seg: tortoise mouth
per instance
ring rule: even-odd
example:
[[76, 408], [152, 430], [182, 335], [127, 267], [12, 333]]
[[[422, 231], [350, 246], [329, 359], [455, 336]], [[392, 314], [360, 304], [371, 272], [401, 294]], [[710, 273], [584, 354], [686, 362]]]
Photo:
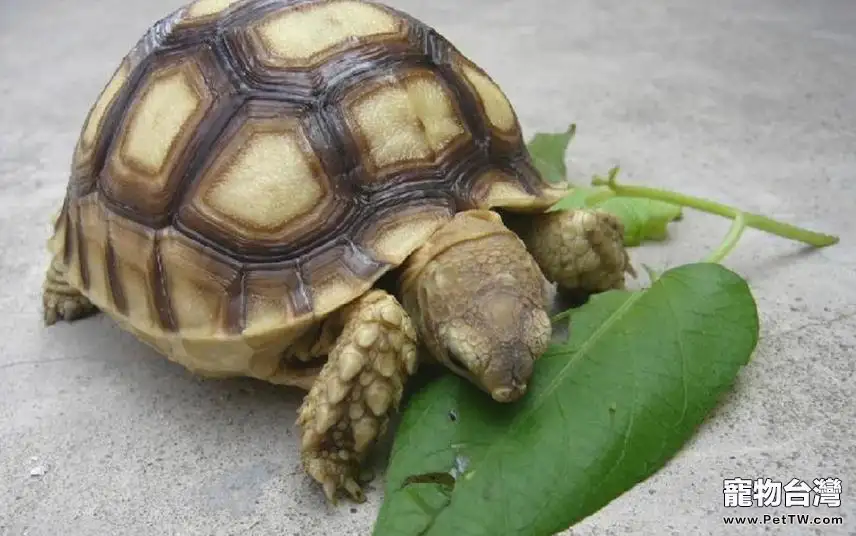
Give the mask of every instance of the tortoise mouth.
[[443, 366], [450, 370], [457, 375], [465, 379], [486, 392], [489, 392], [481, 381], [468, 369], [463, 360], [458, 357], [454, 352], [448, 351], [445, 357], [442, 361]]
[[508, 403], [518, 401], [526, 392], [527, 388], [526, 384], [520, 384], [515, 382], [511, 387], [500, 387], [492, 390], [490, 394], [495, 401], [502, 403]]
[[469, 378], [472, 376], [463, 361], [459, 358], [452, 352], [449, 352], [448, 356], [450, 364], [454, 371]]
[[455, 373], [472, 383], [488, 394], [496, 401], [502, 403], [507, 403], [514, 402], [523, 397], [527, 390], [527, 385], [525, 381], [521, 381], [516, 378], [512, 379], [510, 383], [491, 388], [473, 374], [454, 353], [449, 352], [446, 366]]

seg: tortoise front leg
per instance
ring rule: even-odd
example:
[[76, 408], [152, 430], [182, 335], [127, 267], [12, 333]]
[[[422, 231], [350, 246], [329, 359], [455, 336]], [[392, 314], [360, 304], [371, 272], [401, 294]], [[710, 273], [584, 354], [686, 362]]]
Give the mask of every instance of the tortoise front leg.
[[360, 466], [374, 440], [386, 430], [389, 414], [398, 408], [405, 382], [417, 369], [416, 333], [413, 324], [397, 300], [384, 291], [373, 290], [342, 310], [344, 326], [315, 382], [299, 410], [298, 423], [302, 429], [301, 459], [308, 474], [322, 485], [327, 498], [334, 503], [337, 490], [343, 489], [356, 501], [362, 502], [365, 498], [357, 481]]
[[560, 289], [567, 292], [588, 294], [625, 287], [625, 272], [633, 274], [633, 269], [623, 243], [624, 231], [622, 223], [612, 214], [596, 210], [567, 210], [513, 218], [513, 228], [520, 236], [548, 279], [558, 285]]

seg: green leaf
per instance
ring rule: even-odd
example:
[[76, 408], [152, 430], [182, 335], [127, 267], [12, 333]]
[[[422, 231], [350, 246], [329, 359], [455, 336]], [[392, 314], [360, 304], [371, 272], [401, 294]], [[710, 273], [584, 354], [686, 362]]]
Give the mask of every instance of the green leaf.
[[680, 206], [656, 200], [648, 199], [613, 196], [596, 205], [599, 209], [604, 210], [616, 215], [623, 222], [625, 229], [625, 246], [638, 246], [645, 240], [652, 240], [661, 241], [667, 239], [667, 227], [668, 223], [681, 217], [682, 211]]
[[562, 530], [588, 516], [662, 467], [689, 439], [749, 359], [758, 338], [758, 318], [754, 301], [746, 281], [718, 264], [702, 263], [671, 268], [643, 292], [613, 291], [597, 295], [574, 313], [572, 334], [566, 344], [555, 345], [539, 360], [527, 395], [516, 404], [498, 404], [464, 380], [450, 374], [417, 393], [407, 407], [393, 447], [385, 496], [374, 530], [374, 536], [547, 536]]
[[682, 207], [662, 201], [640, 198], [618, 196], [607, 187], [574, 187], [571, 192], [552, 206], [548, 211], [570, 210], [584, 208], [596, 208], [615, 214], [625, 227], [625, 246], [637, 246], [646, 240], [661, 241], [667, 239], [667, 224], [682, 216]]
[[527, 146], [536, 168], [547, 181], [554, 183], [566, 181], [567, 170], [565, 163], [565, 155], [569, 144], [576, 132], [576, 124], [571, 124], [565, 132], [557, 133], [536, 133], [528, 143]]
[[569, 194], [561, 199], [548, 209], [548, 212], [577, 209], [591, 207], [597, 205], [599, 201], [615, 195], [607, 188], [600, 187], [596, 188], [588, 187], [574, 187]]

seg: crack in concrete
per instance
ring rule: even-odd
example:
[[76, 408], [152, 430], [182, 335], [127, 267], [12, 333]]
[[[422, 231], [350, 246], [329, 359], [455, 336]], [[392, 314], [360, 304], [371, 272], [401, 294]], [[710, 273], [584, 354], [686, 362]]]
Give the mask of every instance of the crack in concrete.
[[0, 365], [0, 370], [3, 370], [16, 367], [16, 366], [31, 365], [50, 363], [81, 360], [91, 360], [96, 361], [98, 360], [88, 356], [75, 356], [71, 357], [44, 359], [29, 361], [24, 360], [20, 361], [16, 361]]

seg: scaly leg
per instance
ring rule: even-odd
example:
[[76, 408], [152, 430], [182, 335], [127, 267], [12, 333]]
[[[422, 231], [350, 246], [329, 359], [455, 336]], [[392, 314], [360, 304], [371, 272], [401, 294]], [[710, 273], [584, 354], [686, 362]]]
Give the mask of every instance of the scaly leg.
[[561, 290], [573, 292], [593, 293], [625, 287], [625, 273], [635, 274], [623, 244], [624, 230], [622, 223], [612, 214], [596, 210], [571, 210], [539, 214], [516, 219], [514, 226], [547, 278], [558, 285]]
[[356, 501], [364, 501], [364, 496], [356, 479], [362, 462], [375, 439], [386, 430], [389, 414], [398, 408], [405, 382], [417, 369], [416, 334], [413, 324], [397, 300], [383, 291], [374, 289], [342, 310], [344, 327], [311, 389], [299, 410], [298, 423], [302, 429], [301, 459], [308, 474], [322, 485], [327, 498], [334, 503], [337, 490], [343, 489]]
[[98, 311], [91, 302], [77, 290], [70, 286], [66, 280], [64, 268], [60, 262], [54, 259], [47, 271], [43, 288], [43, 299], [44, 321], [47, 326], [54, 325], [58, 320], [73, 321], [93, 314]]

